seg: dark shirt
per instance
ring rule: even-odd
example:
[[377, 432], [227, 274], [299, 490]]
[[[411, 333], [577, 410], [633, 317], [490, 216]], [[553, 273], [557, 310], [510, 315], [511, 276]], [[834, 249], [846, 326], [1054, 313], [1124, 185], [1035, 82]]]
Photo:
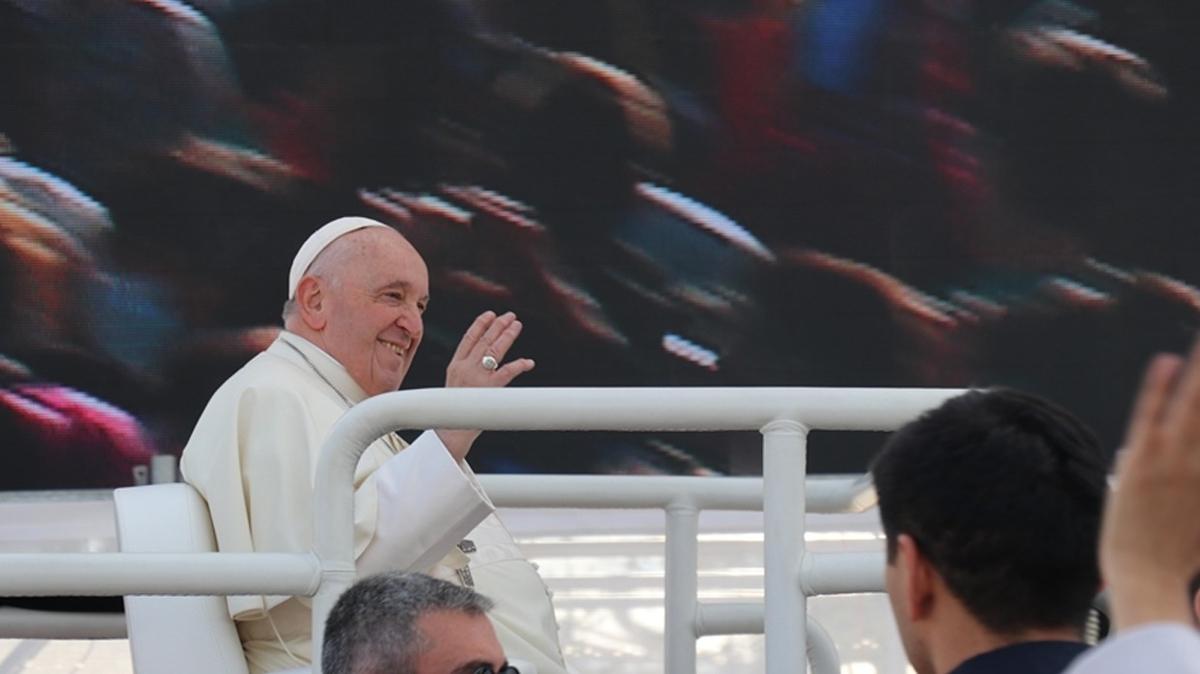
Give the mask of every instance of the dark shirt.
[[1080, 655], [1089, 647], [1085, 643], [1064, 641], [1035, 641], [1015, 644], [1003, 647], [977, 655], [965, 661], [948, 674], [1060, 674]]

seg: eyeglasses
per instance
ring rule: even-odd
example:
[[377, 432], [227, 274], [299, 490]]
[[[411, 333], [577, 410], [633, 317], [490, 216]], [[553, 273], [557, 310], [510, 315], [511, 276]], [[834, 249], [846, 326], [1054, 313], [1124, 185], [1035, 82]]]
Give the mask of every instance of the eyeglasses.
[[472, 674], [520, 674], [518, 669], [510, 665], [504, 665], [501, 669], [495, 670], [491, 665], [485, 664], [473, 670]]

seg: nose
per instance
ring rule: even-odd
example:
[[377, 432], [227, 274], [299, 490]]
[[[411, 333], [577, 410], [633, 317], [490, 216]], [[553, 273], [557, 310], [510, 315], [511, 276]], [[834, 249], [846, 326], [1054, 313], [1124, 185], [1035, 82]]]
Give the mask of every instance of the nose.
[[416, 307], [407, 307], [397, 315], [395, 323], [398, 327], [406, 331], [411, 338], [415, 341], [419, 340], [423, 333], [423, 318], [421, 312]]

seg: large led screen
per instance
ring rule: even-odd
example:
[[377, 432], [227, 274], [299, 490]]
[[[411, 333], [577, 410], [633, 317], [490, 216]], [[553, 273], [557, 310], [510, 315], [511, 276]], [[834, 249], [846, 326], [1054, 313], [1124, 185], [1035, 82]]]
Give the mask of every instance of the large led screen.
[[[277, 333], [291, 257], [309, 232], [339, 214], [367, 215], [397, 227], [421, 250], [430, 267], [432, 292], [423, 347], [404, 387], [438, 386], [461, 332], [484, 309], [516, 311], [526, 328], [512, 354], [538, 360], [519, 386], [1014, 386], [1042, 394], [1077, 412], [1114, 448], [1139, 370], [1151, 352], [1185, 347], [1200, 321], [1200, 172], [1197, 157], [1195, 2], [1160, 1], [899, 0], [195, 0], [0, 0], [0, 490], [109, 487], [132, 483], [154, 455], [178, 455], [211, 391]], [[489, 434], [471, 457], [483, 471], [752, 474], [762, 469], [754, 434]], [[814, 472], [861, 470], [879, 439], [816, 435], [810, 460]]]

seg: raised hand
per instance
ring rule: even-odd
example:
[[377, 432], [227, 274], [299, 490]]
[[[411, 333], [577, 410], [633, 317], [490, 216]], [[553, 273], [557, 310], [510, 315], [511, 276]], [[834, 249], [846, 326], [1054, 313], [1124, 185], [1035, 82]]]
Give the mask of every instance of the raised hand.
[[[487, 311], [477, 317], [462, 338], [447, 368], [446, 387], [505, 387], [518, 376], [533, 369], [535, 364], [532, 359], [520, 358], [504, 364], [504, 358], [524, 327], [512, 312], [497, 316], [493, 311]], [[476, 430], [448, 430], [438, 429], [437, 433], [452, 455], [458, 461], [465, 459], [471, 445], [480, 433]]]
[[1126, 443], [1118, 459], [1117, 485], [1107, 504], [1101, 540], [1100, 561], [1109, 590], [1118, 629], [1125, 629], [1150, 622], [1175, 621], [1192, 624], [1188, 581], [1200, 567], [1200, 456], [1200, 342], [1186, 362], [1175, 356], [1157, 356], [1148, 369], [1129, 424]]

